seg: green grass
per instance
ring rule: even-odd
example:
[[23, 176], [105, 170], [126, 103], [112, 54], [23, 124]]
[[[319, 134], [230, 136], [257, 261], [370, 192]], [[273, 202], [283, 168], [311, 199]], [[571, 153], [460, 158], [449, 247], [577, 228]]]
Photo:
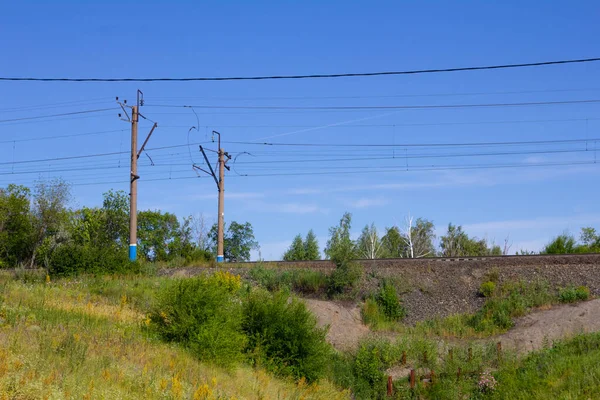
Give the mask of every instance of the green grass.
[[328, 275], [322, 272], [308, 269], [301, 269], [283, 270], [275, 268], [270, 268], [258, 265], [251, 268], [249, 274], [251, 279], [259, 285], [270, 291], [286, 290], [290, 290], [300, 294], [309, 295], [309, 294], [324, 295], [326, 292], [328, 284]]
[[500, 285], [485, 285], [485, 302], [482, 308], [473, 314], [459, 314], [418, 322], [413, 328], [384, 318], [380, 305], [375, 302], [367, 300], [363, 306], [363, 320], [375, 330], [387, 330], [430, 337], [455, 338], [482, 338], [504, 333], [514, 325], [514, 320], [538, 308], [550, 306], [562, 302], [567, 302], [587, 300], [589, 296], [589, 289], [585, 287], [559, 289], [558, 292], [550, 287], [547, 282], [541, 281], [528, 282], [506, 282]]
[[153, 293], [165, 283], [165, 278], [140, 277], [82, 277], [46, 282], [40, 279], [16, 280], [12, 273], [0, 272], [0, 400], [17, 399], [145, 399], [306, 398], [348, 398], [348, 393], [341, 391], [324, 379], [317, 384], [275, 378], [262, 369], [243, 366], [226, 370], [200, 361], [187, 349], [182, 346], [164, 343], [146, 329], [148, 306], [153, 304]]

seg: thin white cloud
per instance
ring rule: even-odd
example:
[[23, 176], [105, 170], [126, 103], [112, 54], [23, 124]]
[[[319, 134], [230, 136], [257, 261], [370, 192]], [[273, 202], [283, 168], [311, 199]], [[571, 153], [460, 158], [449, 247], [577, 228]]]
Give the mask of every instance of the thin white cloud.
[[362, 208], [378, 207], [383, 206], [389, 204], [390, 200], [382, 197], [376, 197], [374, 198], [360, 198], [356, 200], [349, 201], [348, 203], [350, 207], [361, 209]]

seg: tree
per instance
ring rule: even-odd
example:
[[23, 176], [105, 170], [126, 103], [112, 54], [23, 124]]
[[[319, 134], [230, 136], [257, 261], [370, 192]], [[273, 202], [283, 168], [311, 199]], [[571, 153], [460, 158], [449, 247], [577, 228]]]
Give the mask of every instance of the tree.
[[154, 261], [166, 261], [173, 258], [175, 254], [169, 251], [169, 245], [178, 237], [180, 226], [178, 219], [175, 215], [168, 212], [164, 213], [157, 211], [142, 211], [138, 213], [138, 244], [140, 252], [149, 260]]
[[[252, 226], [249, 222], [242, 224], [233, 221], [226, 230], [224, 234], [224, 256], [225, 260], [233, 262], [240, 261], [250, 261], [250, 251], [259, 247], [255, 239]], [[209, 236], [213, 244], [213, 251], [216, 255], [217, 243], [217, 224], [214, 224], [209, 232]]]
[[61, 179], [55, 179], [49, 182], [43, 181], [37, 182], [34, 188], [34, 192], [31, 212], [33, 228], [33, 249], [30, 261], [30, 267], [34, 266], [38, 253], [42, 253], [47, 258], [57, 246], [68, 239], [65, 229], [68, 223], [69, 215], [68, 204], [71, 198], [70, 186]]
[[331, 227], [329, 231], [330, 236], [325, 249], [326, 256], [337, 264], [338, 264], [350, 261], [356, 258], [354, 242], [352, 241], [350, 236], [351, 222], [352, 215], [346, 211], [341, 219], [338, 226]]
[[585, 227], [581, 229], [580, 240], [582, 244], [580, 252], [600, 252], [600, 235], [598, 235], [595, 228], [589, 227]]
[[312, 229], [307, 233], [304, 243], [305, 257], [306, 260], [319, 260], [321, 257], [318, 242], [316, 237]]
[[406, 257], [413, 258], [417, 258], [435, 255], [435, 248], [433, 242], [435, 238], [435, 229], [434, 225], [431, 221], [424, 219], [418, 218], [413, 225], [413, 217], [409, 215], [406, 219], [405, 228], [402, 237], [406, 245]]
[[283, 258], [284, 261], [299, 261], [306, 260], [306, 252], [305, 245], [300, 234], [298, 234], [294, 239], [288, 250], [284, 253]]
[[450, 223], [446, 235], [440, 237], [440, 244], [442, 251], [442, 256], [447, 257], [478, 256], [483, 256], [495, 254], [499, 256], [502, 252], [499, 246], [495, 246], [491, 249], [489, 248], [485, 239], [470, 238], [463, 230], [461, 226], [456, 226]]
[[386, 229], [386, 233], [381, 239], [383, 251], [382, 257], [389, 258], [400, 258], [404, 257], [405, 253], [405, 242], [403, 239], [398, 227], [394, 226]]
[[105, 215], [105, 235], [107, 240], [123, 248], [128, 248], [129, 242], [129, 196], [123, 191], [116, 191], [110, 190], [103, 194], [103, 204], [102, 208]]
[[383, 250], [382, 243], [374, 223], [370, 225], [366, 225], [363, 229], [357, 241], [356, 246], [356, 250], [359, 256], [368, 259], [374, 259], [379, 258]]
[[210, 246], [210, 240], [208, 227], [208, 223], [204, 214], [201, 213], [190, 216], [190, 225], [194, 243], [202, 250], [209, 250]]
[[551, 242], [546, 245], [542, 253], [547, 254], [569, 254], [577, 252], [576, 240], [573, 236], [566, 233], [564, 233], [554, 238]]
[[31, 258], [31, 253], [33, 250], [33, 228], [32, 221], [30, 217], [30, 191], [27, 187], [10, 184], [6, 189], [0, 189], [0, 267], [5, 266], [14, 267], [24, 263]]

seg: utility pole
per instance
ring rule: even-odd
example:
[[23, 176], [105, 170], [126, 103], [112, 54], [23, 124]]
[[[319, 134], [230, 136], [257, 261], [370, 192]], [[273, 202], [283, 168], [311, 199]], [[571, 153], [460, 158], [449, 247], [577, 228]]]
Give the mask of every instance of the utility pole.
[[[137, 164], [138, 160], [157, 125], [156, 121], [152, 127], [140, 149], [138, 151], [138, 127], [139, 117], [146, 119], [139, 111], [141, 106], [144, 104], [143, 93], [139, 89], [137, 92], [137, 101], [135, 106], [128, 106], [126, 99], [121, 103], [117, 97], [117, 102], [121, 107], [127, 119], [121, 119], [131, 123], [131, 155], [130, 178], [130, 212], [129, 235], [129, 260], [134, 262], [137, 258], [137, 181], [140, 177], [137, 170]], [[131, 119], [127, 112], [126, 107], [131, 108]]]
[[[215, 181], [219, 193], [218, 196], [218, 211], [217, 234], [217, 262], [225, 262], [224, 255], [224, 173], [225, 169], [230, 170], [230, 167], [225, 164], [231, 159], [231, 156], [221, 148], [220, 132], [213, 131], [213, 143], [214, 141], [214, 134], [218, 135], [218, 172], [219, 176], [217, 177], [207, 157], [205, 150], [202, 145], [199, 146], [209, 170], [207, 171], [196, 165], [193, 165], [194, 168], [202, 171], [212, 176]], [[210, 151], [215, 151], [213, 150], [206, 149]]]
[[129, 257], [130, 261], [135, 261], [137, 257], [137, 181], [140, 177], [137, 173], [137, 163], [138, 157], [137, 152], [138, 120], [139, 122], [138, 109], [139, 111], [138, 105], [132, 107], [131, 130], [131, 160], [130, 183], [130, 201], [129, 248]]

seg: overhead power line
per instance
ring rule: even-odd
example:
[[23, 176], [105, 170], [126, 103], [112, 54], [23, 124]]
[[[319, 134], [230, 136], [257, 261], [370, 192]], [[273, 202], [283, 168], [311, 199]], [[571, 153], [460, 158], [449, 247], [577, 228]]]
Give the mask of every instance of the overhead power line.
[[424, 109], [447, 108], [465, 108], [488, 107], [502, 107], [525, 106], [550, 105], [575, 104], [596, 103], [600, 102], [600, 99], [591, 99], [589, 100], [546, 101], [538, 102], [502, 103], [463, 104], [425, 105], [391, 105], [369, 106], [270, 106], [236, 106], [214, 105], [158, 105], [149, 104], [148, 107], [186, 108], [215, 109], [237, 109], [260, 110], [268, 109], [269, 110], [359, 110], [382, 109]]
[[0, 120], [0, 123], [19, 121], [39, 119], [57, 117], [74, 115], [81, 114], [93, 113], [106, 111], [115, 110], [114, 106], [113, 108], [105, 108], [101, 109], [87, 110], [72, 112], [56, 114], [47, 115], [16, 118], [10, 119]]
[[193, 77], [171, 78], [167, 77], [153, 78], [63, 78], [50, 77], [46, 78], [34, 77], [0, 77], [0, 81], [32, 81], [55, 82], [153, 82], [157, 81], [176, 82], [199, 81], [232, 81], [255, 80], [298, 79], [333, 78], [386, 76], [424, 74], [452, 72], [488, 70], [533, 67], [593, 62], [600, 61], [600, 57], [594, 58], [559, 60], [525, 63], [479, 66], [444, 68], [396, 71], [384, 71], [374, 72], [352, 73], [314, 74], [290, 75], [237, 76], [227, 77]]

